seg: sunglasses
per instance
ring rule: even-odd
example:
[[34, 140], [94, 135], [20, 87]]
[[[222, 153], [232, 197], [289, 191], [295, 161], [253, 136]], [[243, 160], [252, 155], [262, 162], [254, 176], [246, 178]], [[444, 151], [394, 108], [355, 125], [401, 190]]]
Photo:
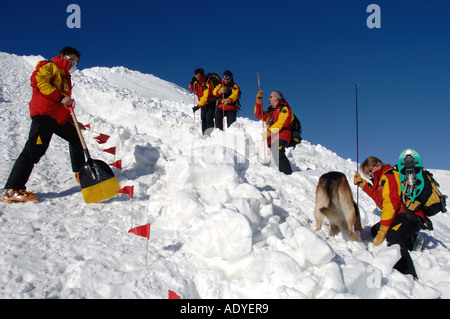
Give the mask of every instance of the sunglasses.
[[379, 163], [378, 163], [374, 165], [366, 171], [366, 175], [368, 175], [378, 170], [378, 167], [376, 170], [375, 167], [377, 167]]
[[226, 75], [225, 76], [224, 74], [223, 79], [230, 79], [233, 77]]
[[74, 68], [77, 64], [77, 61], [71, 57], [67, 55], [64, 57], [71, 62]]

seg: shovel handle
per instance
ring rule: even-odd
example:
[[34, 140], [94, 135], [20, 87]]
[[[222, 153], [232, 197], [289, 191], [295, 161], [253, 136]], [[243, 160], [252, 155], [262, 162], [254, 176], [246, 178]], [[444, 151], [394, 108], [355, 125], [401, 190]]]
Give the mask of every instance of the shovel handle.
[[87, 150], [87, 147], [83, 136], [81, 131], [75, 114], [73, 110], [75, 105], [75, 101], [74, 104], [70, 109], [71, 113], [70, 113], [72, 117], [76, 130], [80, 139], [80, 140], [83, 150]]

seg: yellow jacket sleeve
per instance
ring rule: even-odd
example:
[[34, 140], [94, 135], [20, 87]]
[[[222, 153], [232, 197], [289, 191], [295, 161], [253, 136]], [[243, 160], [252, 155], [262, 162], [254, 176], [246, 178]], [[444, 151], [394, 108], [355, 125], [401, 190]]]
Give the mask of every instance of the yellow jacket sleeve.
[[204, 89], [202, 97], [199, 100], [198, 105], [200, 108], [206, 105], [207, 103], [210, 99], [211, 93], [212, 95], [211, 83], [207, 83], [206, 86], [205, 91]]
[[269, 129], [273, 132], [279, 132], [286, 124], [290, 124], [292, 120], [292, 113], [289, 107], [283, 107], [280, 112], [277, 120]]
[[381, 217], [380, 224], [386, 226], [390, 227], [396, 215], [400, 210], [401, 206], [399, 190], [398, 184], [396, 183], [394, 175], [389, 178], [384, 175], [380, 181], [382, 189], [382, 199], [383, 197], [381, 212]]
[[220, 97], [220, 94], [218, 92], [222, 86], [222, 84], [218, 84], [214, 89], [213, 91], [213, 95], [216, 97]]
[[62, 96], [60, 91], [52, 83], [52, 79], [57, 77], [59, 71], [57, 67], [54, 63], [46, 63], [40, 67], [35, 76], [36, 84], [37, 87], [42, 94], [47, 96], [52, 99], [58, 101]]
[[237, 101], [239, 97], [240, 88], [239, 88], [235, 83], [232, 89], [232, 92], [230, 96], [227, 98], [231, 100], [231, 103], [233, 103]]

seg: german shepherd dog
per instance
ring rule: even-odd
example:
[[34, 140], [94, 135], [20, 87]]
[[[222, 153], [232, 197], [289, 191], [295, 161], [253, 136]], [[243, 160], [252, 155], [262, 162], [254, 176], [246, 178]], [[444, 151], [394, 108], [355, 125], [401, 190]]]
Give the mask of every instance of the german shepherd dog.
[[346, 177], [343, 173], [337, 172], [330, 172], [320, 176], [316, 191], [316, 200], [314, 212], [314, 216], [316, 221], [316, 231], [320, 230], [324, 216], [328, 218], [330, 225], [330, 230], [332, 237], [344, 230], [348, 232], [349, 237], [354, 241], [359, 241], [354, 230], [358, 230], [362, 233], [362, 228], [360, 219], [360, 215], [358, 207], [354, 201], [352, 192]]

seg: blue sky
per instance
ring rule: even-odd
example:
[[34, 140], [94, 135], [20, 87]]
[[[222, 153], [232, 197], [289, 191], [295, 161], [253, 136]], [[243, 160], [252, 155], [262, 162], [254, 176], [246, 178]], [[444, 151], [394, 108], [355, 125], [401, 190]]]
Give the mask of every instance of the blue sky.
[[[122, 66], [154, 75], [187, 88], [195, 68], [202, 67], [208, 72], [222, 73], [226, 70], [232, 70], [236, 82], [242, 89], [242, 109], [237, 115], [253, 118], [254, 101], [258, 89], [257, 76], [259, 72], [264, 93], [264, 107], [268, 107], [268, 98], [271, 91], [280, 90], [301, 120], [304, 138], [314, 144], [321, 144], [344, 158], [357, 159], [356, 129], [355, 82], [359, 82], [359, 161], [371, 155], [377, 156], [387, 163], [395, 164], [398, 156], [405, 148], [413, 148], [420, 154], [426, 167], [450, 170], [449, 122], [450, 114], [450, 2], [441, 0], [416, 1], [384, 0], [358, 1], [354, 0], [282, 1], [101, 1], [55, 1], [7, 2], [1, 5], [0, 18], [0, 51], [22, 55], [41, 55], [50, 59], [63, 47], [69, 45], [78, 48], [83, 54], [79, 69], [97, 66]], [[81, 7], [81, 28], [67, 28], [66, 21], [70, 14], [65, 11], [72, 2]], [[366, 10], [371, 3], [379, 5], [381, 12], [381, 29], [370, 29], [365, 22], [370, 14]]]

